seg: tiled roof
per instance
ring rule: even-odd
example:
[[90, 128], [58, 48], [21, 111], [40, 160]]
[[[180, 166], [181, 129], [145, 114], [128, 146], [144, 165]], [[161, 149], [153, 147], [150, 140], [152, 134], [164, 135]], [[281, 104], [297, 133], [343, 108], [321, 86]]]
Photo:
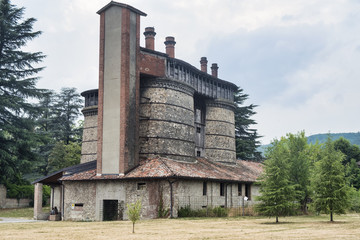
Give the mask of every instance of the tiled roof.
[[262, 164], [253, 162], [243, 161], [237, 161], [237, 163], [233, 165], [229, 165], [217, 162], [213, 162], [203, 158], [198, 158], [196, 162], [183, 162], [162, 158], [154, 158], [141, 161], [140, 165], [124, 175], [110, 174], [96, 176], [96, 168], [93, 169], [68, 175], [64, 175], [60, 180], [65, 181], [97, 180], [114, 179], [149, 179], [154, 178], [158, 179], [163, 178], [202, 179], [205, 180], [247, 182], [254, 182], [260, 175], [262, 171]]

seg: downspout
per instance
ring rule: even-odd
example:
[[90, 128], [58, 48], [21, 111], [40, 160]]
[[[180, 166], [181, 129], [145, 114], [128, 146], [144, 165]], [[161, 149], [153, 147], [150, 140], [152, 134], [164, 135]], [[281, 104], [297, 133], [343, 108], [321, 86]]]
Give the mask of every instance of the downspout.
[[50, 198], [52, 198], [51, 205], [51, 209], [50, 209], [51, 211], [53, 207], [54, 209], [54, 186], [51, 186], [52, 197]]
[[65, 193], [64, 189], [64, 185], [62, 183], [61, 187], [62, 185], [62, 208], [61, 215], [61, 219], [64, 220], [64, 210], [65, 212], [64, 205], [65, 207], [64, 200], [64, 193]]
[[175, 181], [171, 181], [169, 178], [168, 180], [170, 187], [170, 218], [173, 218], [173, 183], [177, 182]]

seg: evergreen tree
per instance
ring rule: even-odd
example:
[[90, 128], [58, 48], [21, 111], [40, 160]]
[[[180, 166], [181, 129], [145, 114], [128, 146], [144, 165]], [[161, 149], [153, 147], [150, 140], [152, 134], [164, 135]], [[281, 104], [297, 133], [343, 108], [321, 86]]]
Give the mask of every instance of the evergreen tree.
[[266, 159], [264, 162], [263, 174], [260, 178], [260, 195], [257, 200], [262, 201], [256, 205], [256, 209], [259, 213], [269, 217], [274, 216], [276, 217], [276, 223], [278, 223], [278, 217], [285, 216], [293, 214], [297, 207], [295, 186], [291, 183], [290, 170], [289, 150], [286, 143], [286, 139], [282, 138], [280, 141], [276, 140], [273, 142], [271, 147], [269, 147], [266, 153]]
[[360, 161], [360, 147], [356, 145], [350, 143], [350, 141], [342, 137], [340, 137], [340, 138], [334, 141], [334, 146], [335, 150], [338, 150], [345, 154], [345, 157], [342, 162], [344, 166], [345, 166], [350, 163], [352, 159], [355, 159], [356, 163]]
[[60, 93], [56, 95], [56, 103], [54, 106], [54, 116], [52, 122], [54, 126], [53, 130], [55, 138], [62, 141], [66, 144], [68, 144], [73, 141], [81, 139], [77, 136], [81, 134], [81, 129], [76, 128], [76, 120], [80, 114], [80, 110], [82, 106], [82, 100], [80, 94], [76, 92], [76, 88], [62, 88]]
[[81, 143], [77, 142], [70, 142], [70, 143], [66, 145], [61, 141], [60, 141], [56, 143], [51, 152], [48, 159], [47, 172], [50, 173], [60, 170], [60, 169], [75, 165], [80, 163], [81, 153]]
[[258, 106], [252, 104], [248, 106], [242, 106], [244, 102], [248, 97], [248, 95], [243, 93], [243, 89], [239, 88], [238, 89], [234, 97], [234, 101], [236, 105], [235, 116], [235, 127], [236, 149], [236, 155], [238, 159], [246, 160], [259, 161], [263, 160], [262, 159], [261, 153], [256, 149], [260, 146], [260, 142], [257, 140], [261, 137], [257, 133], [256, 129], [251, 129], [250, 126], [257, 123], [251, 118], [255, 113], [254, 108]]
[[348, 205], [348, 188], [346, 184], [344, 173], [344, 167], [342, 163], [344, 156], [340, 151], [336, 151], [330, 137], [329, 136], [326, 142], [322, 151], [321, 159], [315, 163], [314, 173], [312, 179], [312, 188], [314, 193], [313, 198], [315, 207], [319, 212], [330, 213], [330, 221], [333, 221], [333, 214], [335, 213], [340, 214], [344, 213]]
[[15, 174], [20, 174], [29, 169], [31, 162], [35, 161], [36, 157], [31, 150], [37, 141], [34, 131], [34, 123], [33, 118], [38, 112], [38, 108], [28, 100], [31, 99], [38, 99], [42, 97], [44, 91], [36, 88], [37, 73], [44, 68], [33, 66], [41, 62], [44, 56], [41, 52], [37, 52], [33, 53], [22, 51], [22, 47], [24, 47], [28, 41], [37, 37], [42, 33], [39, 31], [32, 31], [32, 26], [36, 20], [33, 18], [22, 20], [24, 8], [17, 8], [11, 4], [9, 0], [1, 0], [0, 3], [0, 131], [0, 181], [11, 180]]

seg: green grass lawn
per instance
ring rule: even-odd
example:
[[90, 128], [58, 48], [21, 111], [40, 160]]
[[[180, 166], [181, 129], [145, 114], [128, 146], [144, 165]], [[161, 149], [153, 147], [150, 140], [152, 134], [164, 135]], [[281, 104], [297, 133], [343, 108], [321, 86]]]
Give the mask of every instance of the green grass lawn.
[[[33, 208], [20, 208], [16, 209], [0, 209], [0, 217], [15, 218], [19, 218], [32, 219], [34, 215]], [[50, 211], [50, 207], [43, 207], [43, 212], [48, 212]]]

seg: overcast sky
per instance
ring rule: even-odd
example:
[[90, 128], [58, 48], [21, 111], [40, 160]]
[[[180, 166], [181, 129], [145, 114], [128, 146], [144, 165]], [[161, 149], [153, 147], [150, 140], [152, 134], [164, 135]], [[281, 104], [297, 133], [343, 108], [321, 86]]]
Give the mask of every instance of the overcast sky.
[[[129, 0], [124, 2], [148, 14], [148, 17], [141, 17], [141, 33], [148, 26], [154, 26], [156, 33], [156, 50], [165, 52], [165, 48], [163, 43], [166, 36], [174, 36], [177, 43], [175, 47], [175, 57], [188, 62], [196, 67], [200, 67], [199, 59], [205, 55], [210, 63], [219, 63], [219, 78], [232, 82], [243, 88], [249, 96], [247, 103], [259, 105], [256, 109], [257, 113], [254, 118], [257, 122], [258, 133], [264, 136], [261, 143], [266, 144], [275, 138], [279, 138], [289, 132], [294, 133], [305, 130], [306, 135], [319, 133], [356, 132], [360, 130], [360, 0], [224, 0], [151, 0]], [[42, 65], [47, 67], [41, 74], [37, 87], [58, 90], [62, 87], [76, 87], [79, 92], [98, 87], [99, 17], [96, 12], [110, 1], [108, 0], [13, 0], [12, 3], [26, 8], [25, 16], [38, 19], [33, 29], [43, 31], [42, 35], [30, 43], [28, 48], [34, 51], [41, 51], [48, 56]], [[141, 34], [141, 47], [144, 46], [144, 36]]]

